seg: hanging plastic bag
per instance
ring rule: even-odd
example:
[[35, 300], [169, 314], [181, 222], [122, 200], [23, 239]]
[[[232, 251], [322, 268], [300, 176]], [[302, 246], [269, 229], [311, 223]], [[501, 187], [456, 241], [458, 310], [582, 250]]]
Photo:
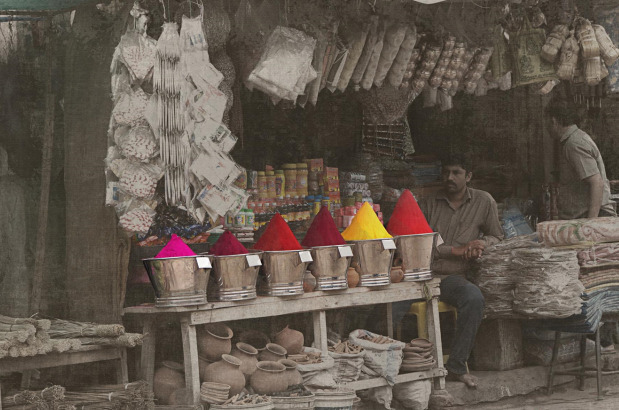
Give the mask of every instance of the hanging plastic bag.
[[494, 51], [491, 58], [490, 65], [492, 72], [493, 79], [499, 79], [512, 70], [512, 63], [508, 45], [501, 25], [497, 25], [493, 31], [494, 39]]
[[123, 155], [127, 158], [136, 162], [140, 162], [144, 163], [148, 162], [153, 158], [158, 155], [158, 145], [151, 129], [148, 125], [142, 125], [131, 128], [127, 132], [125, 127], [118, 127], [115, 133], [115, 140], [119, 147]]
[[511, 54], [514, 62], [513, 71], [513, 79], [514, 86], [519, 86], [539, 82], [545, 82], [557, 78], [555, 72], [553, 65], [542, 59], [541, 54], [542, 47], [545, 43], [546, 38], [544, 29], [540, 28], [533, 28], [527, 16], [525, 14], [523, 26], [517, 33], [513, 34], [510, 43]]

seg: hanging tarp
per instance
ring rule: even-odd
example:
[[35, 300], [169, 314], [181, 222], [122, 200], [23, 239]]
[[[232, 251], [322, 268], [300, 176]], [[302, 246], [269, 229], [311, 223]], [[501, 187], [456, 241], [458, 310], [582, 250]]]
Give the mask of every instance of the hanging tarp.
[[92, 4], [99, 2], [101, 2], [96, 0], [0, 0], [0, 14], [7, 14], [18, 13], [22, 14], [51, 13], [57, 13], [72, 10], [82, 5], [91, 3]]

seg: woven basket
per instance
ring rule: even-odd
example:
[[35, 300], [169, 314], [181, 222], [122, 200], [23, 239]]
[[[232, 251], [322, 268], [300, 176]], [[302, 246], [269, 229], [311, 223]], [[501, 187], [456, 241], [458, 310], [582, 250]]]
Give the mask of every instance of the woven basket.
[[596, 38], [598, 42], [601, 56], [604, 62], [608, 67], [612, 66], [619, 57], [619, 50], [614, 44], [608, 35], [605, 29], [600, 25], [594, 24], [592, 26], [594, 30]]
[[584, 60], [584, 71], [585, 83], [590, 86], [599, 84], [603, 77], [602, 76], [601, 64], [603, 64], [600, 57], [595, 57]]
[[560, 79], [565, 80], [572, 81], [578, 64], [579, 47], [578, 43], [572, 34], [565, 40], [561, 49], [557, 70], [557, 74]]
[[569, 34], [568, 26], [559, 24], [554, 27], [551, 32], [548, 36], [544, 45], [541, 52], [541, 57], [545, 60], [550, 63], [554, 63], [563, 43]]
[[583, 18], [579, 18], [578, 22], [576, 34], [581, 46], [583, 58], [586, 60], [592, 58], [600, 56], [600, 49], [595, 33], [591, 24], [589, 20]]

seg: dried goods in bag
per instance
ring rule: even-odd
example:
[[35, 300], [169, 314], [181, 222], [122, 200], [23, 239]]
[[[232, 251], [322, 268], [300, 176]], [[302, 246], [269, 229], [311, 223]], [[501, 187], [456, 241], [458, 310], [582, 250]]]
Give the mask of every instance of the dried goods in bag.
[[384, 43], [378, 63], [376, 73], [374, 79], [374, 85], [381, 87], [390, 69], [405, 38], [408, 29], [406, 25], [400, 24], [394, 24], [389, 28], [385, 34]]
[[389, 70], [387, 78], [389, 84], [395, 87], [400, 87], [412, 55], [415, 46], [417, 42], [417, 34], [415, 26], [407, 27], [405, 37]]
[[556, 75], [553, 65], [542, 59], [541, 54], [542, 47], [545, 43], [545, 33], [543, 29], [539, 28], [533, 28], [529, 20], [525, 15], [523, 27], [518, 32], [513, 34], [510, 40], [510, 46], [513, 64], [513, 85], [518, 86], [555, 79]]

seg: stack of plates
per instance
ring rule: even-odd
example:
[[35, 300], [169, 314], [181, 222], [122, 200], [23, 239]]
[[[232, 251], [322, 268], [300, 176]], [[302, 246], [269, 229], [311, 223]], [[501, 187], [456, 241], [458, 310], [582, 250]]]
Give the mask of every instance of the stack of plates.
[[434, 345], [426, 339], [414, 339], [403, 348], [403, 360], [399, 371], [404, 373], [408, 372], [416, 372], [426, 370], [433, 368], [436, 363], [432, 354]]
[[225, 402], [229, 397], [229, 392], [230, 386], [226, 384], [209, 382], [202, 383], [200, 392], [201, 400], [209, 404], [221, 404]]

